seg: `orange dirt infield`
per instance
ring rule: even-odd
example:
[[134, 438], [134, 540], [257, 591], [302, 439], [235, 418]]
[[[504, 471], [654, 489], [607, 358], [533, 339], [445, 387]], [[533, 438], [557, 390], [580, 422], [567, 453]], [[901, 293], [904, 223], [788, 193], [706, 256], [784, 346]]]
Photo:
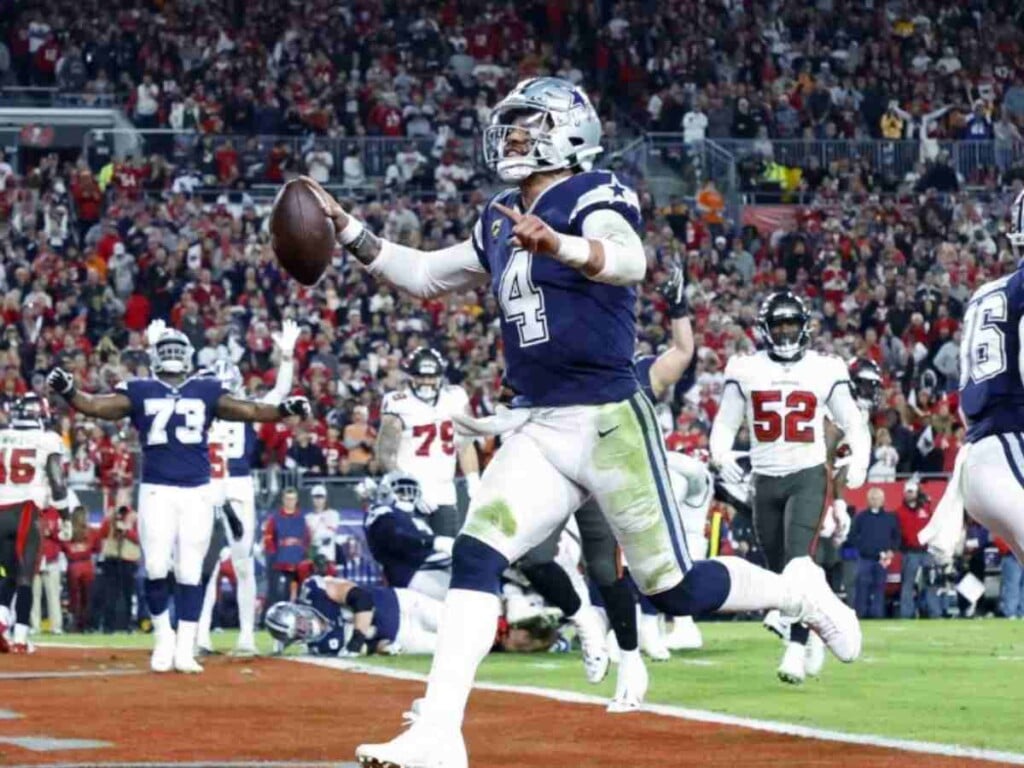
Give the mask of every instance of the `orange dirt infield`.
[[[162, 762], [293, 761], [351, 763], [357, 743], [389, 739], [399, 731], [401, 714], [423, 690], [423, 684], [348, 673], [274, 659], [238, 660], [220, 657], [207, 661], [203, 676], [153, 675], [147, 671], [148, 656], [144, 652], [47, 648], [30, 657], [0, 656], [0, 709], [19, 713], [18, 719], [0, 719], [0, 766]], [[597, 706], [563, 703], [515, 694], [475, 691], [467, 717], [466, 732], [473, 768], [622, 768], [626, 766], [898, 766], [902, 768], [945, 768], [979, 764], [971, 761], [770, 734], [736, 727], [691, 722], [644, 713], [610, 716]], [[101, 740], [113, 744], [102, 748], [36, 752], [4, 741], [19, 736]], [[79, 677], [41, 677], [49, 673], [75, 674]], [[39, 677], [11, 679], [28, 672]]]

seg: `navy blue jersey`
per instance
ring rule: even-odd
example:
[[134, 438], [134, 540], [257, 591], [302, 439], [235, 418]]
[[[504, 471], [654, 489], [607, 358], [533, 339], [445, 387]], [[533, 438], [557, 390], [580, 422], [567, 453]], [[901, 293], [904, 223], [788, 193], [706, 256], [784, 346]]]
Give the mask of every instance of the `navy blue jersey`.
[[[351, 613], [327, 596], [322, 577], [311, 577], [304, 582], [300, 591], [300, 601], [314, 608], [327, 618], [330, 624], [330, 631], [316, 642], [307, 643], [307, 652], [317, 655], [335, 656], [346, 647], [345, 629]], [[400, 626], [400, 609], [396, 592], [392, 588], [382, 587], [369, 588], [374, 603], [372, 624], [376, 631], [374, 640], [394, 643], [397, 638]]]
[[175, 387], [156, 378], [131, 380], [118, 385], [117, 391], [128, 396], [131, 403], [130, 419], [139, 434], [143, 458], [142, 483], [194, 488], [210, 482], [210, 463], [207, 436], [220, 397], [228, 393], [217, 379], [206, 377], [192, 377]]
[[973, 442], [992, 434], [1024, 431], [1024, 386], [1019, 361], [1021, 347], [1020, 324], [1024, 308], [1024, 270], [1019, 270], [1011, 275], [986, 284], [975, 293], [965, 309], [961, 350], [960, 403], [968, 422], [967, 441]]
[[407, 587], [417, 572], [423, 570], [448, 570], [451, 565], [451, 557], [434, 551], [434, 535], [425, 521], [401, 510], [388, 506], [378, 506], [370, 510], [365, 521], [367, 542], [374, 558], [382, 567], [388, 583], [391, 587]]
[[[552, 258], [532, 254], [509, 243], [513, 223], [487, 203], [473, 234], [473, 244], [482, 265], [491, 274], [491, 287], [502, 308], [502, 325], [507, 383], [515, 393], [514, 406], [558, 406], [615, 402], [629, 398], [637, 389], [632, 360], [635, 347], [635, 288], [600, 284]], [[607, 170], [576, 174], [546, 188], [530, 210], [557, 232], [580, 237], [583, 219], [593, 211], [606, 208], [620, 213], [639, 233], [641, 226], [639, 203], [636, 194]], [[519, 190], [506, 190], [491, 199], [511, 208], [519, 206]]]
[[[636, 375], [640, 388], [652, 403], [658, 402], [651, 385], [650, 370], [657, 357], [653, 355], [636, 357], [635, 366]], [[696, 369], [696, 354], [682, 376], [673, 389], [672, 401], [680, 401], [695, 383]]]

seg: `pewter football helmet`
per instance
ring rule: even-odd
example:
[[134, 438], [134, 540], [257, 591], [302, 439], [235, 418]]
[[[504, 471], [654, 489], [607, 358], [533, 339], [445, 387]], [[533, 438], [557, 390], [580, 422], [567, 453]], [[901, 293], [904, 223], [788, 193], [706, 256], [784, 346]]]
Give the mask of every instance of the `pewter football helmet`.
[[[484, 160], [505, 182], [518, 182], [535, 173], [576, 167], [590, 171], [595, 157], [602, 151], [600, 118], [584, 91], [567, 80], [553, 77], [538, 77], [520, 82], [493, 110], [489, 126], [484, 131]], [[512, 131], [524, 131], [530, 139], [529, 148], [522, 154], [506, 155], [506, 144]]]

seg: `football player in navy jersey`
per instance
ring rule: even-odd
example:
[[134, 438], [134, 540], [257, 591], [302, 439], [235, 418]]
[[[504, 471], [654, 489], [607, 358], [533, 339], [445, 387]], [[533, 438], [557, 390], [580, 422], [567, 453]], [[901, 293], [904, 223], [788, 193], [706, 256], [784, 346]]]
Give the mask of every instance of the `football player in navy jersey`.
[[[1019, 261], [1017, 271], [981, 286], [972, 296], [965, 309], [960, 350], [960, 408], [967, 427], [966, 440], [957, 455], [953, 475], [928, 525], [919, 533], [919, 539], [942, 563], [951, 560], [963, 527], [964, 508], [993, 534], [1004, 540], [1018, 559], [1024, 560], [1024, 261]], [[1013, 201], [1008, 238], [1018, 259], [1024, 258], [1024, 191]]]
[[634, 369], [636, 288], [647, 272], [638, 196], [611, 172], [591, 170], [600, 151], [601, 121], [583, 90], [564, 79], [541, 77], [522, 81], [495, 108], [484, 136], [485, 158], [503, 181], [515, 184], [486, 203], [470, 239], [432, 254], [380, 239], [311, 180], [307, 181], [336, 227], [340, 242], [372, 275], [420, 298], [488, 285], [499, 300], [507, 385], [515, 392], [510, 407], [475, 428], [504, 436], [504, 442], [485, 472], [453, 551], [453, 574], [421, 716], [405, 733], [387, 744], [361, 745], [356, 754], [364, 765], [464, 767], [469, 763], [460, 727], [476, 670], [491, 646], [499, 611], [499, 578], [506, 566], [543, 540], [592, 494], [624, 551], [637, 584], [666, 613], [682, 615], [779, 607], [820, 628], [831, 648], [848, 662], [860, 653], [860, 626], [838, 610], [843, 605], [825, 587], [821, 571], [779, 577], [738, 558], [723, 558], [692, 565], [668, 479], [665, 454], [652, 405], [639, 389]]
[[309, 654], [329, 656], [359, 656], [369, 652], [394, 654], [399, 653], [423, 654], [432, 653], [436, 646], [438, 624], [442, 603], [425, 595], [406, 589], [390, 587], [366, 587], [347, 580], [315, 575], [302, 583], [298, 602], [280, 602], [270, 607], [265, 619], [269, 633], [285, 647], [293, 642], [303, 642]]
[[[154, 625], [155, 643], [151, 659], [152, 671], [202, 672], [202, 668], [194, 659], [194, 645], [202, 603], [201, 570], [213, 528], [214, 506], [208, 494], [211, 472], [207, 436], [212, 419], [265, 422], [310, 414], [310, 406], [305, 397], [288, 397], [277, 405], [243, 400], [231, 395], [217, 378], [191, 376], [194, 351], [187, 337], [177, 330], [164, 329], [151, 348], [155, 377], [120, 383], [113, 394], [92, 395], [77, 391], [73, 375], [58, 367], [47, 375], [48, 385], [77, 410], [91, 417], [113, 421], [128, 417], [140, 435], [143, 463], [139, 500], [139, 528], [146, 569], [145, 594]], [[172, 630], [168, 613], [168, 575], [173, 557], [176, 582], [177, 634]]]
[[[252, 473], [252, 466], [258, 446], [256, 432], [251, 423], [222, 420], [215, 420], [211, 428], [209, 438], [211, 453], [217, 463], [213, 473], [223, 475], [214, 484], [214, 504], [228, 501], [241, 526], [241, 535], [228, 537], [232, 563], [236, 575], [240, 630], [233, 656], [255, 656], [256, 580], [253, 550], [256, 528], [255, 488]], [[288, 318], [282, 322], [281, 330], [270, 335], [281, 355], [274, 387], [259, 400], [264, 403], [275, 405], [283, 401], [292, 389], [294, 370], [294, 347], [300, 333], [298, 324]], [[240, 398], [246, 398], [241, 371], [228, 359], [215, 362], [209, 373], [220, 380], [229, 393]], [[201, 648], [211, 648], [209, 633], [213, 604], [216, 599], [216, 579], [207, 584], [199, 630], [199, 644]]]
[[395, 471], [385, 476], [377, 489], [377, 502], [369, 508], [364, 523], [368, 545], [374, 558], [382, 566], [388, 585], [423, 593], [435, 599], [442, 600], [450, 584], [453, 538], [434, 534], [427, 519], [420, 512], [423, 507], [422, 489], [418, 481], [410, 475]]

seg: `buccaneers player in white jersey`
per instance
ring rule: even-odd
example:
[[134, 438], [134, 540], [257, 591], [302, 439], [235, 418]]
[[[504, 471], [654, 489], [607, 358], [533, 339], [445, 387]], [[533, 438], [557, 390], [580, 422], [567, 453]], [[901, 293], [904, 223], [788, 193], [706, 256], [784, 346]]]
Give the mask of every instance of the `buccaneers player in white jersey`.
[[[780, 573], [791, 560], [809, 555], [830, 498], [824, 423], [826, 415], [842, 430], [851, 450], [845, 480], [847, 487], [858, 488], [865, 480], [870, 451], [870, 434], [852, 393], [847, 366], [840, 358], [808, 350], [810, 317], [801, 300], [788, 290], [771, 294], [761, 305], [758, 328], [765, 348], [753, 354], [733, 357], [726, 366], [723, 396], [710, 439], [711, 456], [727, 482], [743, 475], [731, 453], [738, 429], [745, 423], [750, 427], [750, 458], [753, 475], [755, 529], [770, 569]], [[781, 681], [800, 685], [806, 676], [805, 658], [809, 629], [798, 623], [790, 629], [790, 640], [778, 671]]]
[[431, 513], [430, 524], [435, 534], [453, 537], [458, 533], [461, 521], [457, 509], [457, 500], [454, 479], [456, 459], [467, 481], [467, 490], [471, 498], [479, 480], [479, 467], [474, 445], [470, 442], [460, 447], [456, 445], [452, 415], [469, 414], [468, 396], [462, 387], [445, 383], [444, 377], [446, 365], [443, 356], [435, 348], [421, 347], [412, 352], [403, 367], [411, 379], [404, 390], [387, 393], [382, 402], [382, 418], [377, 447], [377, 454], [385, 472], [398, 470], [414, 477], [422, 488], [424, 502]]

